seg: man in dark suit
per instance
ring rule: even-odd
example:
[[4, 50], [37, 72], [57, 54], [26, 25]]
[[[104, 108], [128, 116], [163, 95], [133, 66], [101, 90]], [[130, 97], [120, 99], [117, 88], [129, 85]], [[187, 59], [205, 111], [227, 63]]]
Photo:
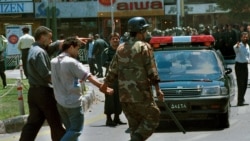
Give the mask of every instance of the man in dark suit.
[[93, 55], [95, 56], [97, 67], [98, 73], [97, 77], [99, 78], [103, 77], [102, 61], [102, 53], [106, 47], [107, 48], [109, 46], [107, 42], [104, 40], [100, 38], [99, 34], [95, 34], [94, 39], [95, 37], [95, 42], [93, 48]]

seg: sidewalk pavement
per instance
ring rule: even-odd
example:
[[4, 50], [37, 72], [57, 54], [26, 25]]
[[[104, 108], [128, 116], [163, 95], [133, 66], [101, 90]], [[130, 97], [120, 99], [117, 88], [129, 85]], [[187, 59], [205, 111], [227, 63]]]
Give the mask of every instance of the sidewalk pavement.
[[[0, 134], [10, 133], [15, 132], [20, 132], [22, 128], [27, 121], [27, 119], [28, 115], [22, 115], [24, 116], [19, 116], [4, 120], [0, 121]], [[87, 90], [82, 100], [83, 102], [83, 110], [86, 111], [88, 110], [95, 100], [96, 99], [94, 90], [92, 86], [87, 82], [86, 84], [87, 86]], [[13, 78], [20, 79], [20, 70], [6, 70], [5, 73], [7, 78]], [[46, 123], [43, 125], [47, 125]]]

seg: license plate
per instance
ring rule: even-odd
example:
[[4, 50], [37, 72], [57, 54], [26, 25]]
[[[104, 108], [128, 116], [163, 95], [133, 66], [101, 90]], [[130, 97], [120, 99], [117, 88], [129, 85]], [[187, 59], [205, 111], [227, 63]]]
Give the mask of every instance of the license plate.
[[171, 103], [170, 105], [169, 103], [169, 108], [173, 111], [187, 111], [188, 109], [188, 105], [185, 103]]

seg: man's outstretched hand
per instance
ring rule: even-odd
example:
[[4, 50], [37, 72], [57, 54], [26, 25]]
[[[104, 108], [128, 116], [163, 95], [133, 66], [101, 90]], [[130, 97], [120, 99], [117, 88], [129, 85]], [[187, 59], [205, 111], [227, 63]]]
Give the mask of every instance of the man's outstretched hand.
[[78, 37], [78, 41], [79, 39], [83, 44], [87, 44], [88, 41], [92, 39], [90, 38]]

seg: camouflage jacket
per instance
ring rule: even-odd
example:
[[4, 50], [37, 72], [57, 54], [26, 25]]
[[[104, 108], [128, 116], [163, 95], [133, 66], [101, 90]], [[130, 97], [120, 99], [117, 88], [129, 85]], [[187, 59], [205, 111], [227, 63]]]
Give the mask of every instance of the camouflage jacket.
[[114, 56], [109, 68], [108, 74], [104, 80], [109, 86], [118, 78], [120, 102], [137, 102], [152, 101], [153, 99], [152, 88], [150, 87], [154, 84], [159, 82], [159, 78], [154, 59], [153, 51], [149, 44], [141, 41], [129, 40], [118, 47], [115, 55]]

